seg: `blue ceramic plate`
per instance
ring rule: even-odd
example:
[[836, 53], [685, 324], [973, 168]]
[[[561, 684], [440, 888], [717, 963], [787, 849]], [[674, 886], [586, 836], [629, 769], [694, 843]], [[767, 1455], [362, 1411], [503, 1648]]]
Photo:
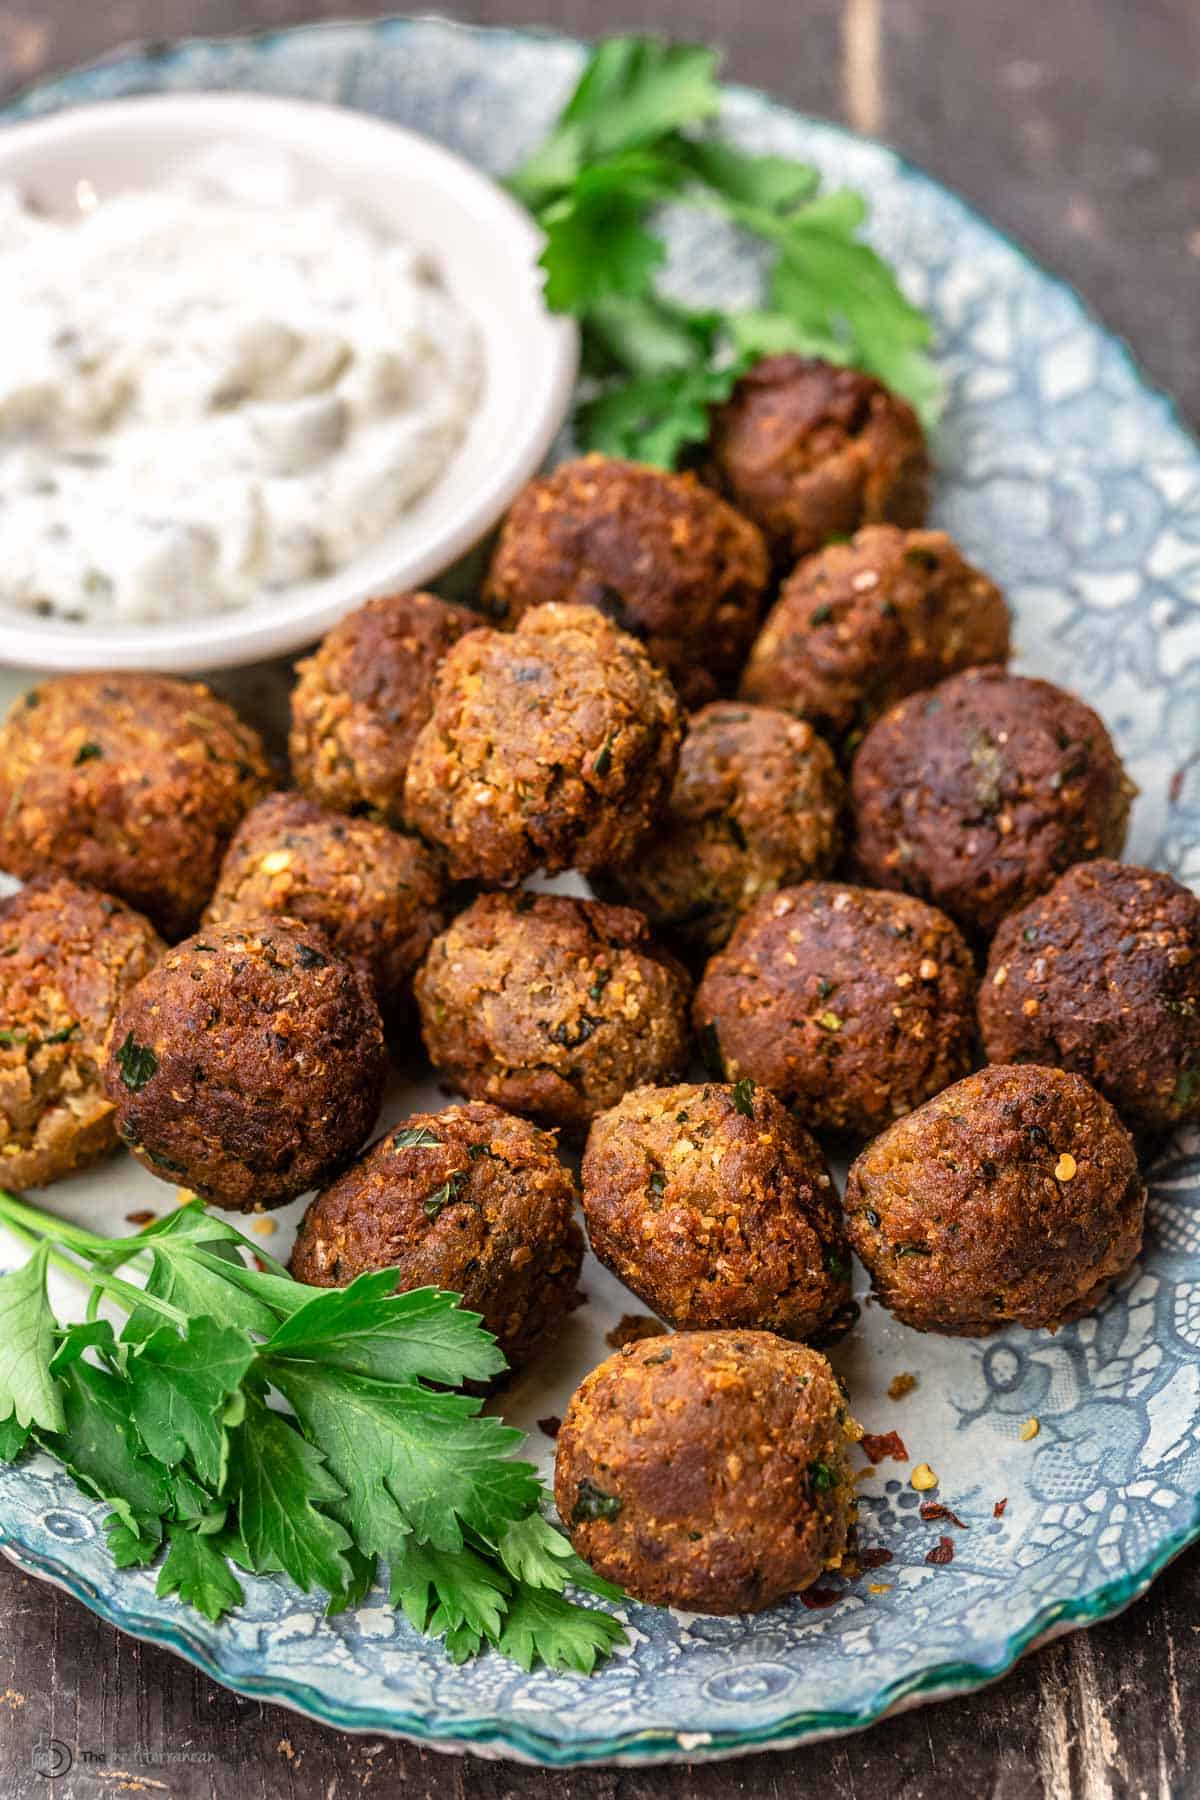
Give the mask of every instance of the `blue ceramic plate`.
[[[717, 1620], [630, 1607], [630, 1647], [592, 1679], [521, 1671], [494, 1655], [455, 1669], [376, 1598], [333, 1622], [283, 1581], [249, 1581], [246, 1607], [218, 1627], [154, 1595], [152, 1572], [114, 1573], [97, 1530], [98, 1514], [49, 1461], [0, 1470], [0, 1538], [20, 1564], [61, 1583], [114, 1624], [173, 1648], [234, 1689], [296, 1707], [332, 1724], [560, 1765], [715, 1756], [855, 1729], [908, 1702], [969, 1690], [1000, 1675], [1033, 1643], [1126, 1606], [1200, 1530], [1200, 1139], [1171, 1145], [1154, 1170], [1147, 1254], [1098, 1315], [1054, 1336], [1018, 1332], [980, 1343], [917, 1337], [872, 1308], [837, 1357], [868, 1430], [899, 1429], [913, 1457], [938, 1471], [941, 1494], [966, 1522], [949, 1567], [925, 1562], [938, 1528], [921, 1522], [905, 1466], [891, 1463], [863, 1487], [862, 1540], [892, 1549], [893, 1562], [848, 1586], [838, 1605], [811, 1611], [798, 1602], [756, 1618]], [[935, 515], [1006, 588], [1017, 614], [1018, 666], [1073, 686], [1103, 712], [1142, 791], [1128, 854], [1196, 879], [1200, 866], [1200, 453], [1128, 358], [1069, 292], [944, 190], [882, 148], [738, 90], [729, 92], [724, 123], [746, 146], [804, 157], [873, 198], [875, 239], [934, 318], [951, 399], [936, 445], [941, 476]], [[37, 89], [10, 108], [8, 117], [157, 89], [252, 88], [343, 103], [415, 126], [489, 170], [510, 168], [537, 137], [569, 88], [583, 52], [564, 40], [408, 20], [316, 29], [134, 54]], [[532, 1422], [562, 1408], [573, 1381], [604, 1354], [604, 1333], [630, 1299], [594, 1264], [584, 1274], [592, 1304], [576, 1317], [552, 1376], [531, 1375], [505, 1405], [548, 1458]], [[736, 297], [750, 278], [730, 239], [710, 221], [688, 218], [672, 237], [677, 279], [698, 300]], [[117, 1223], [132, 1208], [169, 1202], [165, 1189], [123, 1163], [54, 1192], [56, 1206]], [[251, 707], [270, 704], [272, 675], [263, 671], [242, 692]], [[895, 1403], [886, 1388], [901, 1370], [918, 1375], [917, 1390]], [[394, 1117], [420, 1097], [412, 1087], [391, 1096]]]

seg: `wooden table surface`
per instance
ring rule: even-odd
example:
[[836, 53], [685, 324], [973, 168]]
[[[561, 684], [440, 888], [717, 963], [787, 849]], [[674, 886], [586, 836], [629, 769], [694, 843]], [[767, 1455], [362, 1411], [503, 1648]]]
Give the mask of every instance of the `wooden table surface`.
[[[805, 1796], [829, 1800], [1150, 1800], [1192, 1800], [1200, 1791], [1200, 1751], [1186, 1725], [1200, 1717], [1200, 1550], [1183, 1557], [1127, 1616], [1042, 1649], [993, 1690], [890, 1720], [868, 1734], [787, 1754], [707, 1766], [549, 1774], [344, 1735], [230, 1694], [175, 1658], [112, 1631], [72, 1600], [0, 1563], [0, 1793], [71, 1800], [128, 1792], [187, 1800], [346, 1800], [370, 1790], [411, 1800], [625, 1800]], [[440, 9], [473, 21], [542, 23], [585, 36], [628, 27], [724, 43], [728, 73], [807, 109], [883, 136], [960, 191], [1072, 282], [1200, 425], [1200, 119], [1200, 5], [1192, 0], [734, 0], [466, 0]], [[0, 0], [0, 86], [8, 90], [136, 39], [233, 30], [380, 7], [303, 0]], [[51, 1738], [77, 1752], [73, 1770], [53, 1782], [37, 1771], [36, 1747]]]

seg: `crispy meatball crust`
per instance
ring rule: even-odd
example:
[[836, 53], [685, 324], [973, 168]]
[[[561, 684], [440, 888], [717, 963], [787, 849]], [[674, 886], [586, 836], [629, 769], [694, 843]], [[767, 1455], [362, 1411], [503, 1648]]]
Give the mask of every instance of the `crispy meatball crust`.
[[449, 653], [438, 675], [433, 715], [418, 737], [409, 767], [406, 790], [409, 817], [425, 837], [445, 850], [453, 877], [511, 886], [541, 867], [553, 872], [628, 860], [662, 809], [675, 772], [682, 733], [682, 712], [670, 682], [654, 668], [642, 646], [589, 606], [543, 605], [523, 615], [514, 634], [472, 632]]
[[121, 999], [148, 971], [166, 948], [147, 920], [121, 902], [62, 877], [40, 877], [0, 904], [0, 1188], [39, 1187], [87, 1168], [117, 1147], [113, 1106], [104, 1093], [101, 1074], [105, 1037]]
[[830, 883], [807, 883], [763, 899], [742, 919], [727, 947], [708, 963], [696, 996], [693, 1017], [710, 1061], [719, 1061], [729, 1079], [748, 1076], [776, 1092], [811, 1129], [867, 1137], [956, 1079], [970, 1067], [974, 1029], [975, 976], [971, 955], [957, 930], [943, 914], [912, 898]]
[[259, 736], [205, 686], [155, 675], [121, 673], [65, 676], [45, 681], [15, 702], [0, 733], [0, 865], [21, 878], [58, 871], [120, 897], [147, 916], [164, 936], [174, 940], [193, 928], [215, 884], [223, 853], [242, 815], [275, 784]]
[[489, 893], [480, 896], [435, 942], [414, 983], [427, 1053], [439, 1072], [474, 1099], [486, 1100], [577, 1131], [637, 1083], [675, 1079], [687, 1062], [690, 981], [679, 963], [652, 943], [645, 920], [633, 910], [558, 895]]
[[840, 1566], [854, 1524], [854, 1487], [846, 1447], [861, 1433], [847, 1416], [843, 1394], [828, 1361], [819, 1352], [764, 1331], [695, 1331], [632, 1343], [597, 1367], [575, 1391], [556, 1440], [555, 1502], [576, 1550], [594, 1569], [640, 1600], [716, 1615], [760, 1611], [810, 1586], [824, 1571]]
[[1053, 1328], [1090, 1312], [1141, 1251], [1146, 1195], [1132, 1141], [1107, 1101], [1077, 1075], [1044, 1067], [993, 1065], [959, 1082], [887, 1130], [861, 1153], [849, 1172], [845, 1205], [851, 1243], [870, 1272], [877, 1297], [899, 1320], [917, 1330], [983, 1337], [1008, 1324]]
[[988, 1060], [999, 1063], [1031, 1062], [1068, 1068], [1091, 1082], [1132, 1128], [1157, 1133], [1200, 1115], [1200, 899], [1165, 873], [1099, 859], [1070, 868], [1050, 891], [1000, 923], [979, 997], [980, 1025]]
[[597, 887], [645, 912], [653, 924], [692, 952], [709, 953], [726, 943], [739, 917], [764, 893], [831, 872], [840, 851], [844, 787], [831, 751], [806, 723], [773, 709], [718, 701], [694, 714], [689, 721], [668, 809], [659, 829], [626, 866], [598, 872]]
[[468, 610], [422, 592], [403, 592], [370, 600], [330, 629], [313, 655], [297, 664], [298, 679], [291, 695], [290, 763], [297, 785], [323, 806], [352, 815], [364, 814], [396, 827], [404, 825], [404, 783], [412, 748], [431, 711], [435, 673], [449, 649], [482, 621]]
[[293, 1249], [291, 1268], [297, 1279], [315, 1286], [343, 1286], [365, 1271], [397, 1267], [399, 1292], [430, 1285], [459, 1294], [495, 1336], [512, 1369], [523, 1365], [555, 1336], [574, 1302], [584, 1240], [573, 1216], [576, 1186], [557, 1155], [552, 1137], [531, 1124], [488, 1104], [471, 1103], [415, 1115], [383, 1135], [336, 1181], [310, 1203]]
[[653, 1311], [677, 1329], [758, 1328], [796, 1339], [815, 1337], [846, 1321], [850, 1302], [850, 1256], [832, 1176], [817, 1144], [769, 1091], [745, 1081], [736, 1088], [720, 1084], [639, 1087], [592, 1123], [582, 1167], [584, 1209], [593, 1250]]
[[965, 559], [945, 532], [903, 530], [886, 524], [863, 527], [849, 543], [832, 543], [805, 560], [792, 572], [752, 649], [740, 683], [743, 697], [797, 714], [833, 740], [852, 739], [897, 700], [972, 665], [1006, 663], [1009, 652], [1009, 615], [1001, 590]]
[[669, 673], [687, 705], [702, 704], [735, 678], [754, 632], [770, 570], [766, 547], [758, 529], [694, 477], [597, 455], [564, 464], [523, 490], [506, 519], [486, 580], [482, 604], [499, 620], [514, 621], [534, 606], [553, 600], [596, 607], [619, 627], [642, 641], [652, 659]]
[[994, 667], [964, 671], [931, 691], [902, 700], [871, 727], [855, 760], [851, 781], [856, 861], [866, 880], [882, 887], [907, 889], [941, 906], [971, 936], [990, 936], [1003, 917], [1050, 887], [1066, 867], [1099, 856], [1120, 856], [1134, 789], [1099, 716], [1080, 700], [1044, 680], [1014, 676]]
[[929, 459], [920, 423], [910, 405], [867, 374], [792, 354], [761, 358], [737, 383], [729, 400], [714, 412], [709, 447], [719, 484], [736, 506], [759, 526], [782, 559], [794, 561], [820, 548], [833, 536], [849, 536], [864, 524], [884, 521], [908, 528], [921, 526], [927, 513], [930, 475]]
[[149, 1171], [232, 1210], [251, 1211], [276, 1207], [331, 1178], [357, 1152], [377, 1118], [387, 1066], [380, 1015], [365, 975], [335, 955], [325, 935], [291, 918], [210, 926], [168, 953], [122, 1002], [110, 1034], [104, 1076], [107, 1095], [116, 1107], [118, 1136]]
[[340, 955], [364, 968], [385, 1012], [393, 1012], [408, 995], [412, 974], [446, 921], [446, 881], [440, 861], [421, 841], [368, 820], [326, 811], [299, 793], [281, 793], [264, 799], [242, 822], [227, 852], [204, 922], [218, 923], [285, 914], [322, 929]]

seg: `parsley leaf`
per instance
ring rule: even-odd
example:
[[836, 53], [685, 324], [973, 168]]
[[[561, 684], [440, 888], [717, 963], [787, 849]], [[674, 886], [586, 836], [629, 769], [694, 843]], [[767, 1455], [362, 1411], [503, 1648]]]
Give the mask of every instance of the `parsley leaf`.
[[[39, 1433], [39, 1441], [62, 1461], [78, 1485], [113, 1506], [116, 1523], [126, 1529], [128, 1545], [149, 1549], [161, 1542], [161, 1520], [171, 1507], [171, 1481], [169, 1472], [161, 1463], [144, 1453], [129, 1411], [125, 1382], [109, 1370], [75, 1356], [55, 1363], [65, 1418], [61, 1431]], [[124, 1560], [141, 1560], [140, 1555], [130, 1555]]]
[[488, 1537], [499, 1526], [516, 1519], [537, 1503], [538, 1486], [532, 1466], [511, 1460], [521, 1433], [480, 1412], [481, 1400], [466, 1395], [433, 1392], [410, 1383], [385, 1383], [329, 1367], [265, 1357], [263, 1366], [295, 1411], [307, 1435], [323, 1446], [331, 1473], [345, 1491], [344, 1513], [361, 1548], [388, 1556], [392, 1545], [409, 1531], [436, 1548], [455, 1551], [462, 1547], [464, 1525]]
[[310, 1361], [391, 1381], [404, 1381], [419, 1377], [455, 1387], [465, 1381], [487, 1381], [508, 1366], [494, 1340], [480, 1328], [479, 1315], [460, 1309], [456, 1296], [428, 1287], [397, 1295], [394, 1272], [388, 1270], [361, 1275], [346, 1288], [318, 1290], [274, 1332], [264, 1349], [273, 1357]]
[[[544, 234], [545, 296], [551, 309], [574, 314], [581, 322], [585, 389], [575, 424], [582, 447], [674, 468], [688, 448], [708, 438], [710, 409], [725, 399], [751, 357], [792, 350], [865, 369], [911, 400], [927, 423], [936, 417], [943, 390], [929, 353], [930, 323], [905, 297], [893, 273], [861, 235], [869, 210], [863, 196], [846, 189], [821, 193], [818, 173], [810, 164], [742, 149], [712, 129], [720, 104], [712, 51], [651, 38], [619, 37], [597, 46], [548, 138], [509, 179], [510, 190], [533, 211]], [[765, 275], [762, 305], [730, 314], [693, 311], [657, 288], [667, 260], [657, 212], [665, 203], [719, 211], [755, 244]]]
[[549, 1668], [587, 1673], [625, 1636], [620, 1625], [609, 1613], [576, 1607], [561, 1594], [519, 1582], [508, 1605], [498, 1643], [499, 1649], [528, 1671], [541, 1659]]
[[637, 376], [582, 403], [577, 414], [577, 426], [587, 447], [613, 456], [630, 458], [666, 468], [675, 467], [684, 448], [708, 437], [710, 408], [728, 397], [743, 365], [731, 364], [723, 368], [697, 367], [665, 374]]
[[390, 1597], [418, 1631], [445, 1638], [451, 1659], [458, 1662], [475, 1653], [485, 1642], [498, 1643], [510, 1588], [502, 1570], [469, 1548], [453, 1554], [408, 1540], [390, 1560]]
[[244, 1593], [226, 1558], [205, 1535], [178, 1525], [170, 1525], [168, 1529], [169, 1548], [158, 1577], [155, 1592], [159, 1598], [175, 1594], [215, 1622], [227, 1611], [243, 1603]]
[[201, 1480], [218, 1490], [224, 1483], [228, 1458], [228, 1430], [240, 1422], [246, 1408], [241, 1386], [256, 1352], [244, 1330], [218, 1324], [203, 1314], [191, 1320], [185, 1336], [166, 1325], [142, 1341], [126, 1362], [132, 1416], [147, 1450], [170, 1468], [188, 1457]]
[[47, 1246], [40, 1246], [22, 1267], [0, 1278], [0, 1421], [12, 1418], [17, 1427], [33, 1425], [49, 1430], [61, 1430], [64, 1420], [63, 1405], [50, 1366], [57, 1324], [46, 1294]]
[[[374, 1271], [341, 1290], [308, 1289], [230, 1225], [191, 1205], [129, 1238], [104, 1239], [0, 1191], [0, 1220], [37, 1246], [25, 1267], [0, 1283], [0, 1367], [8, 1410], [0, 1422], [0, 1461], [18, 1456], [30, 1439], [62, 1460], [80, 1488], [108, 1503], [104, 1527], [113, 1562], [121, 1568], [161, 1562], [157, 1587], [216, 1619], [244, 1598], [235, 1568], [289, 1576], [305, 1590], [324, 1590], [331, 1611], [361, 1602], [386, 1559], [393, 1599], [419, 1628], [443, 1639], [448, 1656], [459, 1660], [490, 1644], [524, 1662], [585, 1669], [624, 1636], [618, 1621], [568, 1598], [568, 1586], [619, 1599], [539, 1514], [546, 1495], [532, 1465], [514, 1458], [522, 1437], [453, 1386], [488, 1379], [505, 1365], [493, 1339], [455, 1297], [431, 1288], [398, 1295], [396, 1270]], [[119, 1339], [106, 1318], [59, 1328], [46, 1298], [46, 1265], [52, 1257], [129, 1315]], [[144, 1290], [117, 1273], [131, 1262], [147, 1273]]]
[[254, 1396], [248, 1396], [245, 1418], [235, 1435], [235, 1454], [231, 1457], [229, 1489], [237, 1504], [241, 1541], [256, 1573], [284, 1571], [306, 1592], [317, 1586], [337, 1595], [353, 1578], [344, 1554], [351, 1538], [326, 1508], [343, 1500], [342, 1490], [326, 1468], [323, 1456], [283, 1417]]
[[704, 122], [719, 110], [719, 91], [716, 84], [717, 53], [704, 46], [666, 43], [658, 39], [628, 36], [609, 39], [594, 50], [578, 84], [545, 142], [510, 180], [509, 187], [522, 202], [534, 209], [573, 184], [591, 163], [649, 144], [684, 125]]

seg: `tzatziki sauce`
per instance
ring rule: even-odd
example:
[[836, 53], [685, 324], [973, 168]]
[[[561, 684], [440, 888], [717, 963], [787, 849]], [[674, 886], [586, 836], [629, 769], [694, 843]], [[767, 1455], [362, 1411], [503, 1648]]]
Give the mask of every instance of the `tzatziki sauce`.
[[246, 169], [245, 159], [219, 148], [161, 185], [96, 201], [81, 183], [81, 212], [69, 219], [37, 213], [16, 191], [0, 189], [0, 293], [6, 325], [0, 347], [0, 605], [54, 618], [93, 622], [180, 620], [233, 608], [335, 571], [379, 540], [441, 475], [467, 429], [482, 384], [480, 336], [421, 251], [381, 231], [336, 195], [303, 195], [289, 166]]

